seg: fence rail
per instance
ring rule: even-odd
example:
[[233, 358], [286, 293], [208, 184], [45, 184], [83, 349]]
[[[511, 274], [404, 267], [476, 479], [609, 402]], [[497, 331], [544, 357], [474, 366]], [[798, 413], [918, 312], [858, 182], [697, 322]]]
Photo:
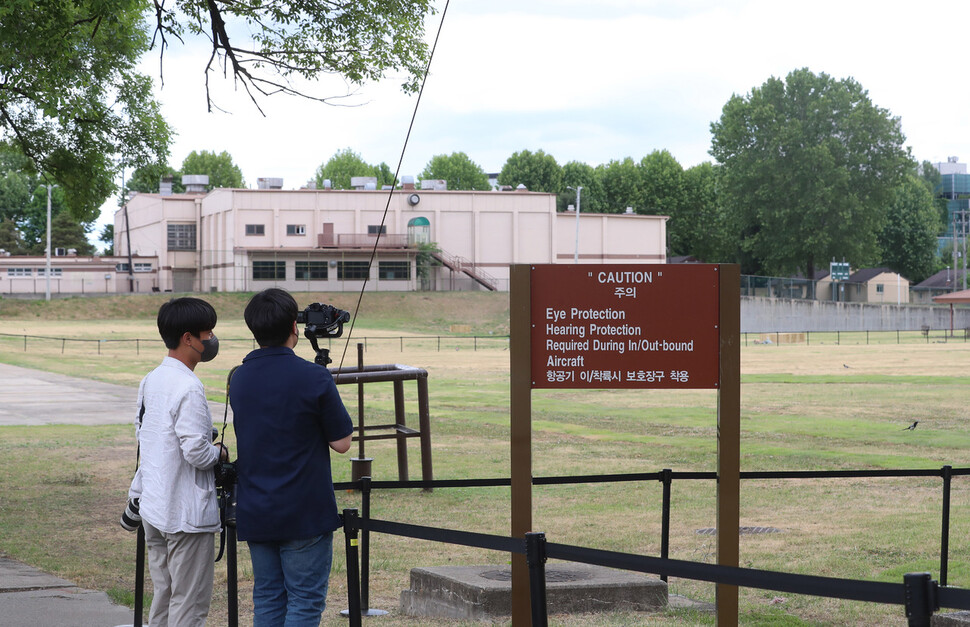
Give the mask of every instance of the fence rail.
[[[659, 481], [663, 486], [660, 558], [545, 543], [545, 534], [540, 534], [545, 556], [660, 575], [665, 582], [669, 576], [785, 592], [881, 603], [904, 604], [911, 625], [929, 625], [930, 616], [942, 606], [959, 609], [970, 609], [970, 590], [946, 588], [948, 579], [951, 481], [954, 476], [970, 476], [970, 467], [955, 468], [945, 465], [938, 469], [895, 469], [800, 471], [745, 471], [740, 473], [741, 480], [938, 477], [942, 478], [940, 564], [939, 582], [932, 580], [929, 573], [907, 574], [903, 584], [832, 578], [716, 565], [669, 559], [671, 493], [673, 480], [717, 480], [717, 473], [710, 471], [673, 471], [667, 468], [659, 472], [541, 477], [533, 477], [533, 485]], [[525, 552], [523, 540], [369, 519], [371, 492], [375, 489], [424, 489], [464, 487], [507, 487], [512, 484], [509, 478], [415, 481], [376, 481], [364, 477], [356, 481], [335, 483], [335, 489], [359, 490], [362, 494], [362, 518], [353, 510], [353, 521], [345, 530], [346, 534], [362, 533], [359, 558], [363, 562], [353, 575], [355, 583], [348, 581], [351, 594], [359, 593], [358, 606], [367, 615], [369, 592], [369, 531], [508, 552]], [[541, 601], [537, 601], [533, 590], [533, 612], [538, 611], [536, 604], [545, 605], [543, 586]], [[509, 541], [518, 542], [518, 550], [510, 550]], [[354, 616], [352, 599], [350, 617]]]
[[[463, 336], [427, 335], [425, 336], [372, 336], [351, 338], [351, 341], [363, 343], [365, 349], [391, 347], [403, 352], [407, 348], [414, 350], [422, 349], [438, 352], [445, 350], [506, 350], [509, 345], [509, 335], [475, 335]], [[159, 338], [116, 338], [106, 339], [84, 338], [72, 338], [23, 334], [0, 333], [0, 341], [16, 342], [26, 353], [32, 345], [59, 348], [63, 355], [69, 347], [78, 347], [101, 355], [108, 347], [123, 346], [133, 350], [139, 355], [141, 343], [156, 349], [161, 342]], [[254, 338], [227, 338], [219, 337], [220, 345], [224, 347], [233, 344], [244, 344], [254, 350], [257, 346]], [[329, 347], [342, 346], [348, 338], [335, 340], [328, 338]]]

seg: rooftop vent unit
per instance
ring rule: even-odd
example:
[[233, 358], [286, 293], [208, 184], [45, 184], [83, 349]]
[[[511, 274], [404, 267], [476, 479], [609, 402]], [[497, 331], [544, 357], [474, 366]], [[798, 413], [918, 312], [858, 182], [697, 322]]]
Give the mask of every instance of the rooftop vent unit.
[[332, 189], [332, 181], [329, 179], [324, 179], [322, 182], [323, 189], [328, 190]]
[[257, 180], [257, 188], [260, 189], [279, 190], [283, 188], [283, 178], [258, 177]]
[[630, 215], [634, 214], [634, 210], [633, 207], [627, 207], [625, 211], [625, 214]]
[[182, 183], [185, 189], [185, 193], [190, 194], [204, 194], [209, 184], [209, 175], [182, 175]]
[[421, 180], [420, 187], [422, 190], [426, 190], [443, 191], [447, 190], [447, 181], [442, 179], [432, 179], [430, 180]]
[[371, 189], [376, 189], [377, 183], [377, 177], [351, 177], [351, 187], [356, 190]]
[[411, 190], [415, 189], [414, 177], [410, 175], [402, 176], [402, 189]]
[[169, 176], [160, 178], [160, 184], [159, 191], [160, 195], [165, 196], [169, 196], [173, 194], [173, 177]]

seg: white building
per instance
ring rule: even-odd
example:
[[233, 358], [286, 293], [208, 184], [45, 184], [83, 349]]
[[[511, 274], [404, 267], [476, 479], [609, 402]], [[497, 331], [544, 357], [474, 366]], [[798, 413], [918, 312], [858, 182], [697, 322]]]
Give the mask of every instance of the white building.
[[[123, 257], [130, 249], [136, 256], [157, 258], [159, 288], [176, 291], [253, 291], [275, 286], [294, 291], [332, 291], [359, 290], [365, 277], [371, 290], [436, 290], [507, 289], [510, 263], [573, 263], [577, 250], [576, 213], [556, 213], [556, 196], [548, 193], [451, 191], [440, 189], [357, 190], [307, 189], [282, 191], [279, 179], [260, 179], [276, 183], [268, 189], [216, 189], [210, 192], [171, 195], [137, 194], [114, 214], [115, 251]], [[583, 214], [579, 216], [578, 258], [580, 263], [666, 263], [665, 216]], [[424, 244], [436, 246], [437, 251], [421, 250]]]

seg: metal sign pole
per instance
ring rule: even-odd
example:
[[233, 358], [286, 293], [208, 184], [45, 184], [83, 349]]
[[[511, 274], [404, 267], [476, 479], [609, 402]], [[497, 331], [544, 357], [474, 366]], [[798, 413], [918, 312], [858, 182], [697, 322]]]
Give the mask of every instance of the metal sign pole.
[[[717, 564], [737, 567], [739, 563], [740, 424], [740, 267], [736, 265], [719, 265], [719, 345], [718, 431], [717, 536]], [[738, 625], [738, 587], [719, 583], [716, 588], [717, 626]]]
[[[510, 283], [510, 386], [511, 454], [511, 537], [523, 538], [532, 531], [531, 404], [531, 266], [519, 264], [511, 266]], [[531, 625], [531, 605], [529, 587], [529, 570], [525, 555], [513, 554], [511, 559], [512, 567], [512, 624], [517, 627]]]

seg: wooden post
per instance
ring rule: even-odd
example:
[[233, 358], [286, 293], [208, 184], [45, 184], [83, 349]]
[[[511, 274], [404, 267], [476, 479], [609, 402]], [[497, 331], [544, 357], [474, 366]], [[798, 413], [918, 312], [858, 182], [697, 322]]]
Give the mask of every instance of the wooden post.
[[[510, 397], [511, 447], [511, 537], [523, 538], [532, 530], [531, 407], [531, 266], [522, 264], [511, 265], [510, 286]], [[525, 555], [513, 554], [511, 559], [512, 567], [512, 623], [514, 627], [528, 627], [531, 623], [531, 610], [529, 590], [529, 571]]]
[[[737, 567], [739, 562], [740, 418], [740, 266], [721, 264], [719, 268], [719, 327], [720, 335], [718, 410], [717, 423], [718, 427], [717, 540], [717, 564]], [[716, 587], [717, 625], [723, 627], [738, 625], [738, 587], [719, 583]]]

